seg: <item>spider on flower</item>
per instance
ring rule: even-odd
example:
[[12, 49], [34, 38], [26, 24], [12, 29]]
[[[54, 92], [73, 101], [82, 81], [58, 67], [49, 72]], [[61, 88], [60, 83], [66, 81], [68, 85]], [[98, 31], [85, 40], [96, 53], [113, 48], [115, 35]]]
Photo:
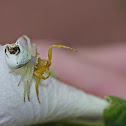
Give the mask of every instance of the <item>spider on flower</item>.
[[[24, 82], [24, 103], [25, 101], [26, 93], [29, 101], [30, 101], [30, 89], [31, 83], [33, 76], [33, 75], [37, 77], [36, 85], [36, 92], [37, 98], [40, 104], [39, 95], [39, 91], [38, 89], [40, 80], [42, 79], [46, 80], [50, 75], [50, 74], [46, 77], [43, 76], [43, 75], [47, 69], [48, 71], [50, 66], [51, 66], [52, 54], [52, 48], [63, 48], [70, 49], [77, 52], [77, 50], [73, 49], [73, 48], [61, 45], [51, 45], [48, 51], [48, 60], [37, 57], [37, 50], [36, 45], [37, 44], [33, 43], [33, 50], [32, 48], [30, 40], [26, 35], [25, 35], [21, 37], [15, 42], [17, 43], [7, 44], [7, 45], [5, 49], [5, 53], [6, 61], [9, 67], [15, 69], [17, 69], [23, 67], [23, 70], [20, 81], [19, 80], [18, 87], [23, 80]], [[24, 39], [27, 41], [28, 49], [27, 49], [20, 43], [25, 40]]]

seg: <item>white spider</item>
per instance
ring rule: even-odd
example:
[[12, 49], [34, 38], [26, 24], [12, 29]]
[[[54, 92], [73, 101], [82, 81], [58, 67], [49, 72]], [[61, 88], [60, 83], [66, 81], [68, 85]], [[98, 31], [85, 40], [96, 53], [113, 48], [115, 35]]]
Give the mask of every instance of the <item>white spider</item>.
[[[21, 67], [24, 67], [23, 70], [20, 81], [19, 80], [18, 86], [20, 85], [21, 81], [24, 81], [24, 100], [25, 102], [26, 93], [29, 101], [30, 101], [30, 88], [32, 79], [34, 72], [34, 68], [37, 63], [37, 52], [36, 45], [37, 44], [33, 43], [33, 51], [32, 49], [30, 39], [25, 35], [21, 37], [16, 41], [16, 43], [11, 44], [7, 44], [6, 49], [5, 47], [6, 60], [9, 67], [12, 68], [17, 69]], [[20, 43], [25, 41], [27, 41], [28, 46], [28, 50]]]
[[[37, 78], [35, 88], [36, 86], [36, 92], [37, 98], [40, 104], [39, 95], [39, 91], [38, 89], [40, 80], [42, 79], [45, 80], [50, 76], [50, 72], [49, 75], [46, 77], [43, 76], [47, 69], [48, 71], [51, 65], [52, 55], [52, 49], [55, 48], [63, 48], [70, 49], [76, 52], [78, 51], [70, 47], [62, 45], [51, 45], [48, 51], [48, 59], [42, 59], [38, 57], [38, 60], [37, 57], [37, 51], [35, 43], [33, 45], [33, 53], [32, 50], [30, 40], [27, 36], [22, 36], [24, 37], [19, 38], [16, 43], [11, 44], [7, 44], [5, 51], [7, 64], [12, 68], [19, 69], [17, 68], [24, 67], [24, 71], [23, 72], [20, 80], [18, 85], [20, 84], [22, 80], [26, 80], [24, 82], [24, 102], [25, 100], [26, 92], [27, 94], [28, 99], [30, 102], [30, 88], [33, 75], [34, 74]], [[22, 39], [26, 39], [28, 44], [28, 50], [25, 48], [23, 46], [20, 42], [21, 42], [25, 41]]]

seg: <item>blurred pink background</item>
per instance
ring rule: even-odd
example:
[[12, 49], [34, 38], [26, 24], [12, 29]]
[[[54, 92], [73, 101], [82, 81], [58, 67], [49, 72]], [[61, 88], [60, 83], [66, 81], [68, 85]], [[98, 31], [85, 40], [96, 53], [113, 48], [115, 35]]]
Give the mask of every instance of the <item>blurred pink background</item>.
[[1, 0], [0, 3], [0, 42], [11, 42], [16, 40], [20, 36], [24, 34], [28, 35], [33, 39], [49, 39], [53, 40], [60, 41], [60, 43], [64, 43], [67, 45], [83, 45], [81, 44], [90, 45], [94, 45], [103, 43], [107, 43], [124, 42], [126, 39], [126, 4], [125, 0], [119, 0], [121, 1], [113, 0], [57, 0], [5, 0]]
[[115, 95], [121, 97], [126, 98], [126, 33], [126, 4], [125, 0], [7, 0], [0, 0], [0, 43], [10, 43], [15, 42], [17, 38], [25, 34], [29, 36], [33, 40], [37, 43], [38, 48], [37, 48], [41, 58], [47, 58], [48, 49], [51, 44], [61, 44], [69, 46], [76, 48], [79, 52], [75, 54], [75, 52], [63, 50], [54, 49], [53, 54], [53, 58], [52, 65], [56, 71], [58, 78], [62, 81], [66, 83], [74, 86], [90, 93], [103, 97], [106, 95]]

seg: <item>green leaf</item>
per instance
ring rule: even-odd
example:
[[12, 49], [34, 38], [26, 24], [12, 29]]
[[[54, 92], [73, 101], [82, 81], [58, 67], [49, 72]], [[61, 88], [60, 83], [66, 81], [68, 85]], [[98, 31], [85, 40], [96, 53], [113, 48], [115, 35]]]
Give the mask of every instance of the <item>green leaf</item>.
[[104, 121], [106, 126], [126, 126], [126, 100], [124, 100], [120, 98], [112, 96], [107, 96], [106, 99], [110, 104], [110, 106], [105, 109], [104, 112]]

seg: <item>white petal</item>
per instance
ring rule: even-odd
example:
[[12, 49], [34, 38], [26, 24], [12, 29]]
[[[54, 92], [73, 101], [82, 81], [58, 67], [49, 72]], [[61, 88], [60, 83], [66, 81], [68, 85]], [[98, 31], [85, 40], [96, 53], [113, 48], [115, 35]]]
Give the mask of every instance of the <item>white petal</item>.
[[23, 97], [24, 86], [22, 82], [20, 86], [17, 86], [20, 79], [20, 75], [12, 73], [10, 73], [11, 70], [6, 63], [5, 56], [4, 52], [5, 46], [0, 46], [0, 98], [0, 126], [19, 126], [31, 124], [36, 123], [45, 122], [54, 120], [58, 120], [68, 118], [82, 117], [97, 118], [97, 117], [102, 119], [104, 107], [105, 109], [109, 104], [104, 100], [91, 95], [87, 94], [86, 93], [69, 86], [57, 80], [50, 77], [46, 80], [40, 82], [39, 91], [39, 95], [41, 103], [39, 103], [36, 96], [35, 85], [35, 76], [32, 83], [30, 95], [31, 101], [29, 102], [26, 96], [26, 102], [24, 102]]

